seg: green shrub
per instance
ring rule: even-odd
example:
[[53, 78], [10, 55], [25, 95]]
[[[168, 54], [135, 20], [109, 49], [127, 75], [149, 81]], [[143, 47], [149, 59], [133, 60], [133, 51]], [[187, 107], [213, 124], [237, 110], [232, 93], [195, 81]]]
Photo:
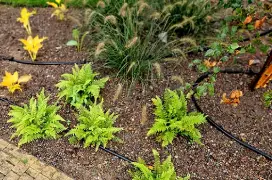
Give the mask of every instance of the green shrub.
[[26, 143], [39, 139], [57, 139], [57, 134], [61, 132], [66, 129], [61, 122], [65, 120], [59, 115], [57, 113], [59, 107], [55, 105], [48, 105], [49, 97], [45, 97], [44, 88], [37, 96], [37, 100], [32, 97], [30, 101], [28, 106], [25, 103], [23, 107], [11, 105], [12, 110], [8, 113], [12, 118], [7, 121], [13, 123], [12, 128], [16, 128], [16, 132], [12, 136], [11, 138], [18, 137], [20, 138], [18, 145], [20, 146]]
[[[176, 39], [169, 34], [165, 23], [169, 19], [160, 20], [161, 13], [157, 12], [152, 6], [142, 1], [137, 1], [134, 5], [132, 0], [130, 3], [118, 7], [118, 5], [118, 4], [112, 8], [119, 7], [117, 11], [111, 12], [114, 14], [108, 14], [109, 10], [103, 14], [103, 10], [98, 9], [96, 13], [94, 13], [90, 23], [92, 28], [98, 30], [94, 37], [98, 42], [99, 44], [93, 54], [95, 58], [105, 61], [107, 67], [118, 70], [117, 76], [127, 79], [145, 81], [151, 77], [152, 69], [154, 63], [162, 59], [166, 56], [172, 54], [172, 50], [176, 47], [182, 44], [190, 44], [184, 48], [179, 49], [184, 55], [188, 47], [191, 47], [191, 44], [196, 45], [195, 41], [189, 38]], [[104, 9], [106, 11], [107, 5]]]
[[158, 140], [162, 142], [162, 146], [166, 146], [171, 143], [178, 134], [186, 136], [191, 140], [198, 143], [202, 143], [200, 141], [201, 135], [199, 131], [195, 126], [201, 124], [205, 122], [205, 117], [203, 114], [195, 112], [187, 113], [187, 102], [185, 97], [182, 91], [178, 92], [167, 89], [164, 94], [163, 102], [158, 96], [156, 99], [151, 99], [156, 107], [155, 113], [155, 122], [152, 127], [148, 132], [147, 136], [158, 134]]
[[118, 14], [107, 16], [103, 14], [96, 19], [96, 23], [99, 23], [101, 29], [97, 39], [102, 40], [105, 45], [101, 53], [96, 53], [100, 51], [96, 49], [95, 57], [105, 61], [106, 66], [118, 70], [118, 76], [135, 80], [146, 80], [150, 75], [153, 63], [162, 59], [162, 57], [169, 53], [169, 49], [167, 44], [163, 42], [158, 38], [158, 34], [164, 30], [157, 24], [158, 22], [150, 17], [153, 11], [149, 5], [147, 5], [145, 11], [140, 13], [139, 9], [139, 5], [135, 4], [135, 5], [124, 8], [121, 7], [118, 11], [122, 11], [123, 15]]
[[113, 127], [113, 125], [117, 117], [114, 113], [110, 114], [109, 110], [105, 113], [102, 106], [103, 101], [99, 104], [94, 104], [89, 106], [89, 109], [82, 107], [79, 109], [79, 113], [78, 120], [79, 121], [78, 125], [71, 130], [66, 134], [66, 136], [70, 136], [69, 141], [73, 144], [77, 142], [82, 141], [84, 142], [84, 147], [95, 146], [97, 150], [101, 144], [105, 147], [108, 142], [109, 141], [113, 139], [119, 141], [119, 139], [113, 135], [116, 133], [122, 130], [122, 128], [119, 128]]
[[263, 94], [264, 105], [269, 108], [270, 107], [272, 107], [272, 90], [270, 90], [266, 92]]
[[90, 64], [86, 64], [80, 69], [76, 64], [75, 66], [72, 70], [72, 74], [64, 74], [62, 75], [63, 79], [56, 85], [60, 91], [59, 94], [59, 98], [65, 97], [67, 102], [71, 104], [72, 106], [79, 107], [82, 105], [88, 105], [93, 103], [91, 102], [96, 102], [99, 97], [100, 93], [100, 89], [103, 88], [108, 79], [108, 77], [97, 80], [94, 78], [99, 74], [94, 72], [93, 71]]
[[173, 163], [171, 161], [171, 156], [168, 156], [168, 157], [165, 161], [161, 163], [160, 157], [158, 152], [155, 150], [153, 150], [154, 159], [155, 159], [154, 167], [148, 166], [143, 159], [139, 158], [138, 162], [134, 162], [132, 163], [136, 168], [136, 170], [134, 171], [129, 171], [131, 176], [133, 180], [188, 180], [190, 179], [190, 175], [187, 175], [187, 176], [183, 178], [179, 177], [176, 176], [176, 174]]

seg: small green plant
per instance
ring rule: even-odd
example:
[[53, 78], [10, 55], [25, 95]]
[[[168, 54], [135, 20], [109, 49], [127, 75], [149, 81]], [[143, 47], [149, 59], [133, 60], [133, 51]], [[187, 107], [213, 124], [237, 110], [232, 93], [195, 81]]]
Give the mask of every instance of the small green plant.
[[20, 160], [23, 164], [27, 164], [28, 163], [28, 159], [26, 158]]
[[75, 39], [68, 41], [66, 45], [69, 46], [75, 46], [77, 47], [77, 51], [80, 52], [82, 49], [84, 41], [86, 37], [89, 33], [88, 31], [85, 32], [81, 35], [79, 30], [77, 29], [73, 29], [72, 33], [72, 37]]
[[23, 107], [11, 105], [12, 110], [8, 113], [12, 118], [7, 121], [13, 124], [11, 127], [16, 128], [16, 132], [12, 135], [11, 140], [15, 137], [19, 137], [20, 138], [18, 146], [24, 145], [23, 144], [31, 142], [38, 139], [56, 139], [59, 133], [66, 129], [61, 122], [65, 120], [61, 116], [56, 113], [61, 108], [55, 105], [48, 105], [49, 97], [45, 97], [44, 88], [37, 96], [37, 100], [32, 97], [30, 101], [28, 106], [25, 103]]
[[134, 162], [132, 163], [136, 169], [135, 171], [129, 171], [130, 174], [132, 178], [132, 180], [188, 180], [190, 179], [190, 175], [186, 175], [188, 176], [184, 177], [185, 178], [177, 177], [173, 163], [171, 161], [171, 156], [168, 156], [166, 160], [161, 163], [160, 157], [158, 152], [155, 150], [153, 150], [154, 160], [155, 158], [154, 167], [150, 166], [147, 165], [143, 159], [139, 158], [138, 162]]
[[205, 117], [203, 114], [195, 112], [188, 113], [187, 108], [187, 102], [183, 92], [181, 91], [173, 91], [166, 89], [164, 96], [163, 101], [157, 96], [156, 99], [152, 99], [153, 103], [156, 107], [154, 114], [155, 114], [155, 122], [152, 127], [148, 132], [147, 136], [158, 134], [157, 140], [162, 141], [162, 147], [166, 146], [171, 143], [178, 134], [183, 135], [187, 137], [191, 140], [200, 144], [201, 144], [200, 140], [201, 136], [200, 132], [195, 126], [206, 122]]
[[97, 151], [99, 147], [101, 144], [105, 147], [108, 142], [109, 141], [113, 139], [114, 140], [120, 141], [119, 138], [115, 137], [114, 134], [122, 130], [122, 128], [119, 128], [113, 127], [114, 122], [116, 121], [117, 117], [114, 113], [110, 114], [109, 110], [105, 113], [102, 106], [103, 100], [101, 103], [97, 104], [90, 105], [88, 109], [84, 107], [79, 108], [79, 114], [78, 118], [79, 122], [78, 125], [71, 130], [66, 134], [66, 136], [70, 136], [69, 140], [73, 145], [77, 142], [82, 141], [84, 142], [84, 147], [95, 146]]
[[263, 94], [264, 105], [268, 108], [270, 108], [268, 107], [272, 108], [272, 90], [270, 90], [266, 92]]
[[99, 97], [100, 93], [100, 89], [104, 87], [108, 79], [108, 77], [103, 78], [98, 80], [94, 78], [99, 74], [94, 72], [93, 71], [90, 64], [86, 64], [80, 69], [76, 64], [75, 66], [72, 70], [72, 74], [64, 74], [62, 75], [63, 79], [55, 86], [59, 88], [60, 91], [58, 97], [60, 98], [65, 97], [67, 102], [71, 104], [72, 106], [79, 107], [83, 105], [88, 105], [94, 103], [92, 102], [96, 102]]

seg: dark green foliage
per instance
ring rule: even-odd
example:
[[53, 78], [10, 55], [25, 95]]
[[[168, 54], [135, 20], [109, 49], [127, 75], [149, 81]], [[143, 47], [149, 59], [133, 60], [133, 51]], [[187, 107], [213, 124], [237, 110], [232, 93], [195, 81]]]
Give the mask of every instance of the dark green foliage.
[[[217, 5], [222, 6], [225, 8], [231, 8], [235, 9], [238, 8], [242, 8], [243, 6], [243, 2], [244, 4], [245, 0], [219, 0], [219, 4]], [[255, 1], [253, 0], [247, 0], [247, 1], [249, 4]]]
[[161, 59], [166, 54], [168, 49], [166, 43], [162, 42], [158, 37], [158, 34], [164, 30], [158, 25], [156, 20], [152, 19], [150, 16], [153, 11], [148, 4], [144, 10], [140, 12], [139, 4], [137, 4], [124, 8], [124, 16], [120, 15], [119, 12], [124, 3], [118, 4], [118, 3], [113, 7], [118, 7], [118, 12], [113, 12], [112, 18], [115, 18], [116, 24], [106, 20], [107, 16], [104, 14], [99, 16], [94, 23], [100, 23], [101, 30], [99, 34], [96, 34], [100, 37], [99, 40], [104, 39], [105, 45], [104, 51], [98, 55], [99, 59], [104, 59], [107, 66], [118, 70], [118, 76], [135, 80], [142, 80], [149, 77], [152, 66], [153, 63]]
[[[153, 5], [142, 1], [138, 1], [134, 4], [132, 0], [125, 4], [116, 2], [115, 6], [110, 3], [110, 5], [106, 5], [105, 8], [97, 8], [97, 11], [93, 15], [90, 22], [90, 27], [94, 29], [93, 31], [99, 27], [99, 32], [96, 33], [94, 39], [97, 39], [97, 44], [103, 42], [105, 45], [102, 51], [96, 49], [96, 53], [94, 53], [94, 57], [105, 61], [106, 66], [110, 68], [117, 69], [117, 75], [127, 79], [144, 81], [150, 78], [152, 71], [152, 67], [154, 63], [162, 59], [166, 56], [171, 54], [174, 48], [180, 45], [189, 45], [184, 48], [180, 48], [180, 51], [184, 53], [183, 51], [192, 45], [195, 45], [195, 41], [187, 37], [179, 39], [172, 37], [172, 35], [168, 33], [168, 28], [166, 25], [167, 18], [162, 18], [161, 13], [156, 11], [157, 10], [151, 6]], [[116, 9], [115, 11], [108, 11], [107, 8], [112, 8], [111, 10]]]
[[163, 17], [167, 16], [169, 18], [168, 25], [170, 28], [175, 30], [179, 33], [177, 34], [183, 35], [191, 33], [196, 34], [200, 32], [202, 32], [203, 33], [206, 28], [207, 30], [208, 21], [207, 17], [212, 15], [216, 9], [212, 8], [210, 0], [172, 0], [164, 6], [162, 11]]
[[153, 150], [153, 153], [155, 161], [154, 163], [154, 167], [148, 166], [143, 159], [139, 158], [138, 162], [133, 162], [132, 164], [135, 166], [136, 170], [134, 171], [130, 171], [130, 175], [132, 176], [132, 180], [188, 180], [190, 179], [190, 175], [186, 175], [188, 176], [184, 177], [185, 178], [177, 177], [174, 167], [173, 163], [171, 161], [171, 156], [168, 156], [166, 160], [165, 161], [161, 163], [160, 157], [158, 152], [155, 150]]
[[65, 135], [70, 137], [69, 139], [70, 143], [75, 143], [79, 141], [83, 141], [84, 143], [84, 147], [95, 146], [97, 151], [99, 147], [101, 145], [105, 147], [108, 142], [109, 141], [113, 139], [118, 141], [119, 139], [113, 135], [116, 133], [122, 130], [122, 128], [119, 128], [113, 127], [113, 125], [117, 117], [118, 116], [112, 113], [111, 115], [109, 111], [105, 113], [102, 106], [103, 101], [99, 104], [94, 104], [90, 106], [89, 105], [89, 109], [82, 107], [79, 109], [79, 113], [78, 120], [79, 121], [78, 125], [71, 130]]
[[88, 105], [93, 103], [93, 101], [96, 102], [97, 98], [99, 98], [100, 93], [100, 89], [103, 88], [108, 79], [108, 77], [97, 80], [94, 78], [99, 74], [94, 72], [93, 71], [90, 64], [86, 64], [80, 69], [76, 64], [75, 66], [72, 70], [72, 74], [64, 74], [62, 75], [63, 79], [56, 85], [60, 91], [59, 96], [60, 98], [65, 97], [67, 102], [71, 104], [72, 106], [79, 107], [82, 105]]
[[59, 107], [55, 105], [48, 105], [49, 97], [45, 97], [44, 90], [42, 90], [40, 94], [37, 94], [37, 100], [32, 97], [28, 105], [24, 104], [24, 107], [15, 106], [11, 106], [12, 110], [8, 113], [12, 118], [7, 121], [13, 123], [12, 128], [16, 128], [16, 132], [12, 136], [11, 138], [18, 137], [20, 138], [18, 145], [20, 146], [26, 143], [39, 139], [57, 139], [57, 134], [61, 132], [66, 129], [60, 122], [65, 120], [59, 115], [57, 113]]
[[269, 108], [269, 107], [272, 108], [272, 90], [270, 90], [268, 91], [263, 94], [264, 105]]
[[148, 132], [147, 136], [158, 134], [158, 140], [162, 142], [162, 146], [166, 146], [171, 143], [175, 137], [179, 134], [187, 137], [191, 140], [200, 144], [201, 144], [200, 140], [201, 136], [200, 132], [195, 126], [206, 122], [205, 117], [203, 114], [195, 112], [187, 113], [187, 102], [185, 97], [182, 91], [176, 92], [178, 91], [172, 91], [167, 88], [164, 94], [163, 101], [158, 97], [155, 99], [151, 99], [156, 107], [154, 114], [155, 114], [155, 122], [152, 127]]

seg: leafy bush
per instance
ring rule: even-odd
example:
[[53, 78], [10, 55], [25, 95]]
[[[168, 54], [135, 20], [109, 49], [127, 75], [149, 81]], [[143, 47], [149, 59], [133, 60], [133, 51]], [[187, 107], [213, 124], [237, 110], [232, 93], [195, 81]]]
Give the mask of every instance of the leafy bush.
[[75, 66], [72, 70], [72, 74], [63, 74], [62, 76], [64, 80], [62, 80], [56, 85], [60, 91], [59, 96], [60, 98], [65, 97], [67, 102], [69, 102], [72, 106], [79, 107], [82, 105], [88, 105], [92, 103], [93, 100], [95, 103], [98, 97], [99, 99], [100, 89], [104, 87], [105, 84], [108, 79], [108, 77], [97, 80], [94, 78], [99, 74], [94, 72], [93, 71], [90, 64], [86, 64], [80, 69], [76, 64]]
[[45, 97], [44, 88], [37, 96], [37, 100], [32, 97], [30, 101], [28, 106], [25, 103], [23, 107], [11, 105], [12, 110], [9, 112], [9, 116], [13, 117], [7, 121], [13, 123], [12, 127], [16, 128], [16, 132], [12, 136], [11, 138], [18, 137], [20, 138], [18, 145], [20, 146], [26, 143], [28, 143], [37, 139], [57, 139], [57, 134], [61, 132], [66, 129], [61, 122], [65, 120], [59, 115], [57, 113], [59, 107], [55, 105], [48, 105], [49, 97]]
[[179, 177], [176, 176], [176, 174], [173, 163], [171, 161], [171, 156], [168, 156], [168, 157], [165, 161], [161, 163], [160, 157], [158, 152], [155, 150], [153, 150], [154, 159], [155, 159], [154, 167], [148, 166], [143, 159], [139, 158], [138, 162], [133, 162], [132, 164], [137, 168], [136, 171], [130, 171], [130, 175], [131, 175], [133, 180], [188, 180], [190, 179], [190, 175], [187, 175], [187, 176], [183, 178]]
[[263, 94], [264, 105], [267, 107], [272, 107], [272, 90], [270, 90], [266, 92]]
[[105, 147], [108, 142], [109, 141], [113, 139], [118, 141], [119, 139], [113, 135], [113, 134], [122, 130], [122, 128], [119, 128], [113, 127], [113, 125], [117, 117], [114, 113], [110, 114], [109, 110], [105, 113], [102, 106], [103, 101], [99, 104], [94, 104], [88, 107], [90, 108], [88, 109], [82, 106], [79, 110], [79, 114], [78, 118], [79, 122], [78, 125], [71, 130], [65, 135], [67, 136], [71, 136], [69, 139], [70, 143], [74, 144], [75, 143], [82, 140], [84, 141], [84, 147], [95, 146], [97, 150], [101, 144]]
[[182, 91], [178, 92], [167, 89], [164, 94], [163, 102], [158, 96], [156, 99], [151, 99], [156, 107], [155, 113], [155, 122], [152, 127], [148, 132], [148, 136], [155, 134], [159, 134], [158, 139], [160, 141], [162, 141], [162, 146], [166, 146], [173, 141], [177, 134], [180, 134], [189, 137], [193, 142], [201, 143], [200, 141], [201, 135], [199, 131], [195, 126], [201, 124], [205, 122], [205, 117], [203, 114], [195, 112], [187, 113], [187, 102], [185, 97]]

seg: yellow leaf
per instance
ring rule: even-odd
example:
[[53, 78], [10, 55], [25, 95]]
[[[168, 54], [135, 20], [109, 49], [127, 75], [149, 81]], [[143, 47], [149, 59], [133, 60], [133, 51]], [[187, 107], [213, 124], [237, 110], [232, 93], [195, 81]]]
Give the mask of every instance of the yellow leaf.
[[31, 75], [23, 75], [25, 76], [21, 76], [18, 80], [18, 83], [22, 83], [27, 82], [31, 79]]
[[17, 90], [21, 90], [22, 92], [21, 86], [20, 88], [20, 83], [26, 82], [30, 80], [31, 79], [31, 75], [26, 75], [19, 78], [18, 72], [17, 71], [12, 75], [11, 73], [7, 72], [5, 72], [5, 77], [4, 75], [3, 80], [0, 85], [0, 86], [5, 87], [7, 87], [9, 91], [9, 92], [13, 93]]
[[55, 3], [51, 2], [47, 2], [47, 4], [55, 8], [58, 8], [58, 5]]
[[26, 39], [28, 40], [22, 39], [20, 39], [18, 40], [24, 44], [24, 47], [23, 48], [29, 52], [30, 56], [33, 61], [36, 60], [37, 52], [38, 54], [39, 49], [43, 47], [41, 43], [48, 38], [46, 37], [44, 37], [40, 39], [39, 36], [37, 36], [34, 38], [31, 36], [30, 36]]
[[4, 75], [3, 80], [0, 85], [1, 86], [8, 87], [13, 85], [14, 84], [18, 81], [18, 73], [17, 71], [12, 75], [11, 73], [7, 72], [5, 72], [5, 77]]
[[47, 2], [48, 5], [50, 5], [55, 8], [55, 10], [52, 14], [51, 17], [55, 16], [58, 17], [59, 20], [64, 20], [65, 16], [64, 16], [67, 11], [67, 9], [65, 5], [66, 4], [61, 4], [61, 0], [56, 0], [56, 3], [51, 2]]
[[16, 92], [15, 91], [15, 90], [19, 90], [22, 91], [22, 90], [19, 84], [15, 84], [13, 85], [8, 87], [8, 90], [12, 93]]
[[16, 19], [18, 20], [17, 21], [21, 22], [29, 35], [31, 35], [31, 29], [29, 21], [29, 18], [35, 14], [36, 14], [36, 11], [28, 12], [26, 8], [23, 8], [21, 11], [21, 17]]

